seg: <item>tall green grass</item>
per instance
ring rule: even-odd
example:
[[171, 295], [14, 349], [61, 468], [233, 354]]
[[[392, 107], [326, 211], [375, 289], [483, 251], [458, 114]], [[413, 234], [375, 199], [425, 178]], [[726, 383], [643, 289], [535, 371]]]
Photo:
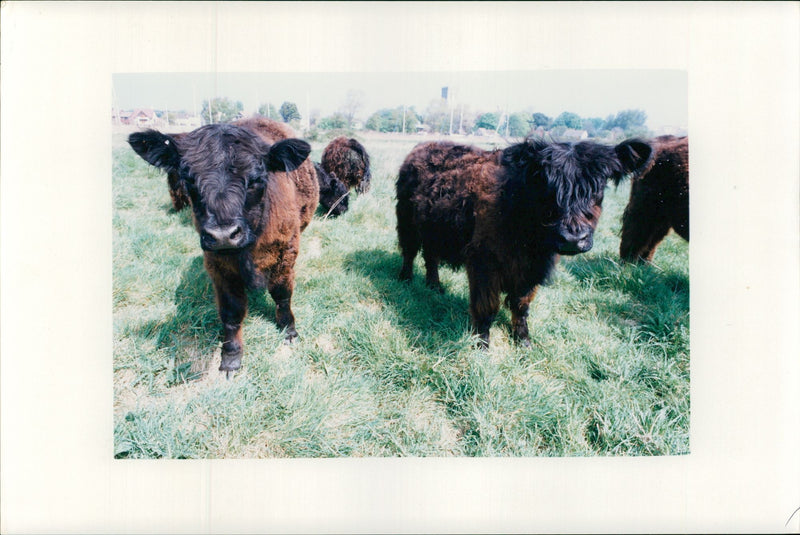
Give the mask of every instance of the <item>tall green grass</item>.
[[[422, 260], [417, 260], [415, 280], [409, 285], [396, 280], [401, 261], [396, 242], [393, 184], [401, 161], [419, 138], [402, 139], [362, 138], [373, 160], [373, 185], [370, 193], [354, 197], [345, 216], [324, 220], [320, 212], [303, 235], [293, 305], [301, 341], [286, 347], [274, 322], [274, 304], [266, 293], [251, 293], [242, 370], [229, 381], [219, 372], [220, 330], [211, 285], [203, 267], [199, 241], [186, 212], [172, 210], [163, 174], [151, 168], [116, 137], [113, 150], [113, 275], [115, 456], [119, 458], [217, 458], [256, 457], [677, 455], [689, 452], [689, 300], [688, 245], [671, 234], [658, 250], [653, 265], [626, 265], [617, 260], [620, 220], [629, 192], [627, 184], [608, 190], [593, 251], [562, 260], [550, 284], [538, 292], [529, 321], [533, 346], [524, 349], [511, 342], [510, 314], [503, 308], [492, 329], [492, 347], [487, 351], [476, 350], [469, 326], [466, 273], [442, 268], [443, 295], [427, 289], [422, 280]], [[312, 158], [318, 160], [325, 141], [314, 142]]]

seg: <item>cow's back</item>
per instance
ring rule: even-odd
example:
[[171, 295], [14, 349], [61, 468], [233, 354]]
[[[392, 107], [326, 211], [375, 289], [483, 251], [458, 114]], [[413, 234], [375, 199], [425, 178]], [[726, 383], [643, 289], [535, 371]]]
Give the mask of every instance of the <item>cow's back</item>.
[[476, 230], [476, 220], [488, 222], [497, 202], [497, 178], [500, 170], [497, 155], [471, 146], [458, 145], [448, 142], [432, 142], [418, 145], [408, 155], [401, 167], [397, 183], [397, 199], [410, 213], [428, 250], [435, 250], [438, 256], [449, 263], [457, 265], [463, 263], [465, 249], [472, 240]]

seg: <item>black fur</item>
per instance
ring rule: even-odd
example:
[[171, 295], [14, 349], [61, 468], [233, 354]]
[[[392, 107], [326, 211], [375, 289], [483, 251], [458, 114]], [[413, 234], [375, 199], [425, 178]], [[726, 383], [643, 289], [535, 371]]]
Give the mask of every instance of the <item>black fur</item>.
[[315, 168], [320, 189], [320, 205], [325, 213], [335, 217], [345, 213], [349, 207], [349, 188], [333, 173], [327, 173], [320, 164], [314, 163]]

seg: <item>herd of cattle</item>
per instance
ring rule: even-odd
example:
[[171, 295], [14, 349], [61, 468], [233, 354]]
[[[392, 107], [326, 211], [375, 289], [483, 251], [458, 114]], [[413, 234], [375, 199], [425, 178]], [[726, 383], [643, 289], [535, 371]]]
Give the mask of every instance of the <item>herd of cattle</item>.
[[[466, 267], [469, 284], [469, 305], [473, 328], [484, 348], [489, 344], [489, 329], [499, 309], [501, 292], [512, 315], [512, 334], [519, 343], [529, 344], [527, 321], [529, 305], [561, 255], [573, 255], [591, 250], [607, 181], [632, 180], [630, 199], [624, 212], [620, 254], [626, 261], [650, 261], [658, 244], [671, 229], [688, 241], [688, 137], [663, 136], [648, 140], [631, 139], [612, 147], [594, 142], [558, 143], [531, 139], [494, 151], [446, 142], [420, 143], [410, 152], [400, 168], [396, 184], [397, 233], [402, 257], [401, 280], [411, 280], [414, 257], [422, 250], [428, 286], [440, 290], [438, 264]], [[327, 218], [347, 212], [350, 189], [366, 194], [371, 180], [369, 156], [358, 140], [338, 137], [324, 149], [320, 164], [308, 160], [312, 148], [285, 124], [262, 118], [250, 118], [227, 124], [212, 124], [182, 134], [166, 134], [153, 130], [130, 134], [128, 142], [146, 162], [165, 171], [174, 209], [190, 206], [204, 255], [204, 265], [212, 281], [224, 335], [220, 370], [229, 373], [242, 367], [242, 324], [247, 311], [247, 288], [266, 288], [276, 303], [276, 321], [290, 343], [298, 336], [291, 304], [301, 234], [321, 204]]]

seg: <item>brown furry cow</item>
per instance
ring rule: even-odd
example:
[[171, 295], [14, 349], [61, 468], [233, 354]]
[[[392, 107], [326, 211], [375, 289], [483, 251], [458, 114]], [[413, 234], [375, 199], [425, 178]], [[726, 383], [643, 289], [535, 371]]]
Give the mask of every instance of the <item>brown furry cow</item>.
[[325, 172], [335, 174], [349, 188], [355, 187], [358, 193], [364, 193], [369, 190], [371, 178], [370, 161], [369, 156], [365, 148], [355, 139], [340, 136], [332, 140], [324, 149], [321, 160], [321, 164]]
[[624, 261], [651, 261], [658, 245], [668, 233], [672, 229], [685, 240], [689, 241], [689, 178], [688, 137], [660, 136], [650, 141], [653, 153], [646, 166], [633, 177], [629, 201], [623, 215], [620, 255]]
[[530, 344], [527, 323], [529, 306], [539, 285], [545, 281], [561, 254], [571, 255], [587, 251], [593, 246], [593, 232], [599, 219], [606, 181], [636, 170], [646, 162], [651, 150], [649, 145], [634, 139], [613, 147], [587, 142], [571, 144], [530, 140], [492, 152], [446, 142], [423, 143], [415, 147], [402, 164], [397, 181], [397, 230], [403, 261], [400, 279], [411, 280], [414, 257], [422, 247], [428, 286], [441, 289], [437, 268], [442, 261], [453, 266], [466, 265], [470, 291], [470, 311], [474, 330], [480, 337], [482, 347], [488, 346], [490, 327], [499, 309], [501, 292], [507, 293], [506, 304], [511, 309], [513, 337], [526, 345]]
[[277, 325], [285, 331], [286, 342], [290, 342], [298, 336], [290, 303], [294, 285], [294, 265], [299, 250], [300, 234], [310, 222], [318, 203], [319, 189], [313, 166], [307, 158], [311, 149], [307, 142], [296, 139], [288, 126], [264, 118], [253, 118], [226, 124], [207, 125], [187, 133], [170, 135], [151, 130], [129, 135], [129, 144], [145, 161], [167, 172], [170, 191], [177, 210], [188, 203], [192, 207], [194, 224], [199, 234], [206, 269], [213, 283], [219, 314], [223, 324], [224, 338], [220, 370], [229, 372], [240, 368], [242, 353], [242, 323], [247, 311], [246, 288], [266, 287], [276, 304]]

